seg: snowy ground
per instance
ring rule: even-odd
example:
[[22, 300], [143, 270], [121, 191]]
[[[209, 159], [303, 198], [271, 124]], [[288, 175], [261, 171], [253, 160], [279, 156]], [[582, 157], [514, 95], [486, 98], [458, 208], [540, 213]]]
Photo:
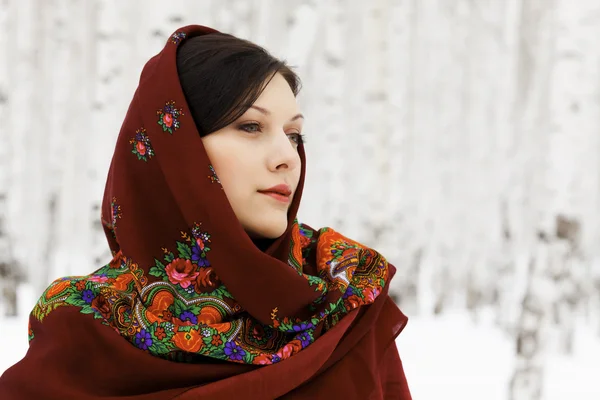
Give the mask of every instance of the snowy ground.
[[[465, 313], [459, 312], [436, 318], [423, 318], [413, 317], [397, 341], [411, 389], [415, 400], [440, 398], [470, 400], [508, 400], [507, 386], [512, 368], [513, 350], [510, 341], [488, 322], [474, 324]], [[569, 357], [555, 355], [548, 360], [545, 384], [544, 400], [574, 399], [581, 400], [600, 400], [600, 387], [595, 381], [600, 365], [600, 341], [588, 330], [582, 328], [578, 330], [575, 342], [574, 355]], [[27, 349], [27, 318], [21, 317], [10, 319], [0, 319], [0, 373], [23, 357]], [[21, 315], [25, 315], [32, 305], [32, 301], [22, 303]], [[28, 289], [23, 289], [22, 295], [29, 295]]]

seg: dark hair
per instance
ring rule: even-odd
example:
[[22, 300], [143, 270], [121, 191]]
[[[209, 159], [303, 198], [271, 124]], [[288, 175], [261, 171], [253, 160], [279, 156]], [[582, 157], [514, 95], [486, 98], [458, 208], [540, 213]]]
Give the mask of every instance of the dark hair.
[[300, 89], [300, 79], [287, 65], [284, 61], [278, 60], [263, 48], [251, 42], [223, 33], [212, 33], [187, 39], [179, 47], [176, 59], [180, 83], [192, 115], [201, 136], [214, 132], [228, 125], [244, 114], [260, 95], [268, 83], [276, 73], [280, 73], [286, 79], [295, 97]]

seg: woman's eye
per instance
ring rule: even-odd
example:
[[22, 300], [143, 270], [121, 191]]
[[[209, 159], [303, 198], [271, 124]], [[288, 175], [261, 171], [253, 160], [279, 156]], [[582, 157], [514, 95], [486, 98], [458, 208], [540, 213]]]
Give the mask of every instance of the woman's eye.
[[249, 133], [254, 133], [259, 132], [261, 131], [261, 127], [260, 124], [256, 123], [248, 123], [240, 126], [240, 130], [241, 129]]
[[305, 138], [305, 136], [299, 133], [290, 133], [292, 134], [288, 134], [288, 136], [295, 144], [299, 144], [304, 142]]

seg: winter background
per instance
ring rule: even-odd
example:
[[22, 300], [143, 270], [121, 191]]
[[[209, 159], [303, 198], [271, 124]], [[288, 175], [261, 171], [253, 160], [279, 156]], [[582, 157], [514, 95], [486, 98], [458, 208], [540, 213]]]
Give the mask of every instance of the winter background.
[[0, 0], [0, 373], [20, 359], [27, 350], [27, 315], [44, 288], [57, 277], [90, 273], [111, 259], [101, 228], [99, 207], [114, 143], [144, 63], [159, 50], [176, 27], [201, 23], [256, 42], [295, 66], [305, 85], [298, 99], [305, 114], [309, 168], [300, 219], [312, 226], [329, 226], [382, 252], [398, 269], [392, 293], [411, 320], [397, 341], [414, 399], [600, 399], [600, 386], [596, 381], [600, 363], [600, 0], [229, 0], [164, 2], [143, 0]]

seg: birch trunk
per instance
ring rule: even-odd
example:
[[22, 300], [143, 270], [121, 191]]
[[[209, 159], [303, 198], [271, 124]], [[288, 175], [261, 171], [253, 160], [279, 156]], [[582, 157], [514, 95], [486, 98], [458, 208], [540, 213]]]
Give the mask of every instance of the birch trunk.
[[8, 79], [9, 63], [9, 46], [11, 25], [10, 20], [10, 5], [8, 0], [4, 0], [0, 6], [0, 50], [3, 54], [0, 58], [0, 118], [3, 122], [0, 126], [0, 318], [5, 315], [10, 316], [16, 315], [17, 309], [17, 295], [16, 288], [20, 271], [13, 256], [11, 235], [9, 230], [8, 207], [9, 188], [13, 186], [11, 180], [10, 172], [13, 152], [10, 131], [6, 122], [9, 116], [9, 99], [10, 83]]

